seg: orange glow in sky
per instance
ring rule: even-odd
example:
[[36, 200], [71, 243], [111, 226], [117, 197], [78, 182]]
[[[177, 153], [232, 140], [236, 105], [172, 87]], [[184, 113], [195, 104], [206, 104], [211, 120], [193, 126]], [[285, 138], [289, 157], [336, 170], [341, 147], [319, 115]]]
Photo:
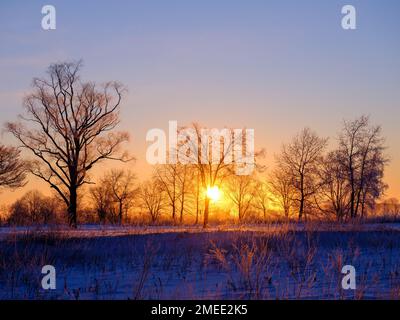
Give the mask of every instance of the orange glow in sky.
[[209, 185], [207, 188], [207, 193], [206, 191], [207, 197], [211, 199], [211, 201], [216, 202], [221, 198], [221, 193], [218, 187], [218, 186], [211, 187]]

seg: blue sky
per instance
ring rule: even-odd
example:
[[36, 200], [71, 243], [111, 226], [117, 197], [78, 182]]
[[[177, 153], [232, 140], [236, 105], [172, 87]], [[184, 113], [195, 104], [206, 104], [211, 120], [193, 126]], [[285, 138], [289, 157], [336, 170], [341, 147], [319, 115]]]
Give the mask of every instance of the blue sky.
[[[334, 137], [339, 130], [343, 119], [353, 118], [365, 113], [371, 115], [372, 121], [383, 126], [392, 161], [387, 173], [392, 195], [400, 196], [400, 154], [398, 120], [400, 116], [400, 1], [372, 0], [354, 1], [318, 0], [240, 1], [236, 0], [168, 1], [7, 1], [0, 1], [0, 111], [2, 121], [12, 120], [22, 111], [21, 98], [28, 91], [32, 77], [43, 75], [49, 63], [66, 60], [83, 59], [85, 67], [82, 73], [84, 79], [98, 81], [119, 80], [128, 87], [129, 93], [124, 102], [122, 128], [130, 131], [133, 137], [130, 149], [138, 157], [138, 166], [145, 161], [145, 135], [148, 129], [156, 127], [166, 128], [168, 120], [176, 120], [183, 125], [195, 120], [207, 126], [249, 127], [256, 129], [256, 144], [266, 148], [269, 162], [282, 142], [286, 141], [304, 126], [310, 126], [323, 136]], [[41, 30], [41, 7], [46, 4], [55, 5], [57, 12], [57, 29], [52, 31]], [[357, 30], [346, 31], [341, 28], [341, 7], [346, 4], [354, 5], [357, 11]], [[8, 142], [10, 138], [4, 134], [1, 140]]]

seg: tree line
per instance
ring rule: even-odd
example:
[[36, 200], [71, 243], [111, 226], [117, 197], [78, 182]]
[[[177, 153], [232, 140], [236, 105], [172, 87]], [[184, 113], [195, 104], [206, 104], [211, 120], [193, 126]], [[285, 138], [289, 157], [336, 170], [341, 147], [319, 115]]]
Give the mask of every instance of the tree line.
[[[67, 62], [50, 65], [46, 77], [33, 79], [32, 92], [23, 99], [25, 112], [18, 121], [6, 123], [6, 130], [14, 136], [19, 143], [18, 147], [0, 145], [0, 188], [16, 188], [25, 186], [28, 173], [37, 177], [49, 185], [54, 192], [54, 197], [46, 197], [36, 190], [28, 193], [9, 207], [9, 221], [17, 224], [32, 223], [49, 223], [56, 220], [56, 216], [65, 217], [71, 226], [76, 227], [79, 221], [88, 221], [89, 217], [96, 222], [121, 224], [132, 220], [134, 216], [150, 223], [157, 223], [167, 220], [177, 225], [190, 221], [208, 227], [211, 209], [218, 216], [231, 218], [239, 221], [254, 220], [264, 221], [276, 217], [301, 221], [316, 218], [344, 221], [361, 218], [374, 213], [376, 202], [381, 199], [387, 187], [383, 180], [385, 167], [388, 161], [381, 127], [373, 125], [367, 116], [343, 122], [341, 130], [332, 146], [328, 148], [329, 139], [319, 136], [309, 128], [304, 128], [290, 141], [283, 144], [280, 153], [276, 155], [273, 169], [268, 170], [259, 163], [264, 151], [256, 152], [256, 170], [250, 175], [235, 175], [235, 163], [229, 164], [224, 162], [225, 152], [231, 152], [225, 145], [219, 158], [185, 164], [156, 165], [151, 178], [141, 183], [131, 170], [111, 170], [95, 180], [91, 175], [92, 170], [105, 161], [131, 162], [134, 158], [123, 149], [123, 143], [129, 140], [129, 134], [115, 130], [120, 122], [119, 111], [126, 89], [119, 82], [110, 82], [103, 85], [82, 81], [80, 77], [82, 62]], [[224, 195], [223, 206], [216, 203], [206, 194], [207, 187], [220, 187]], [[199, 124], [191, 124], [191, 129], [196, 135], [197, 148], [207, 148], [210, 141], [202, 141]]]

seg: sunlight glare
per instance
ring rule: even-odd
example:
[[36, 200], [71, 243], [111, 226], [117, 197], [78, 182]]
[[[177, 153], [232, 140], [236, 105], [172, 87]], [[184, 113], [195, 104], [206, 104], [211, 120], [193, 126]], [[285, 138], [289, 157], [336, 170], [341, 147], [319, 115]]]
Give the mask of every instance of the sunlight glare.
[[215, 202], [219, 200], [221, 195], [218, 186], [210, 187], [209, 185], [207, 188], [207, 197], [211, 199], [214, 203]]

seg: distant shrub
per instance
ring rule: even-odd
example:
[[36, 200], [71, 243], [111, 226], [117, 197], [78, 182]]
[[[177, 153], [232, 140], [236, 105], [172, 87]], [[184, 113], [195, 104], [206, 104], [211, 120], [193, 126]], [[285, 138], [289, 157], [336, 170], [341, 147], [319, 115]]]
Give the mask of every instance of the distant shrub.
[[10, 208], [8, 217], [6, 221], [8, 225], [20, 225], [51, 224], [60, 222], [62, 218], [59, 204], [57, 199], [45, 196], [38, 191], [29, 191], [24, 196], [13, 203]]

